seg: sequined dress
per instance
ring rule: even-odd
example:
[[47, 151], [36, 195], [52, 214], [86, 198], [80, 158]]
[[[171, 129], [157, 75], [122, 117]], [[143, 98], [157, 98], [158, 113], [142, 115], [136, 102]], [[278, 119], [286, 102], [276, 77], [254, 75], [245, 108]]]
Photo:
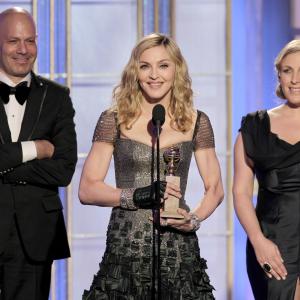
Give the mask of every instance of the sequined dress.
[[[153, 225], [149, 218], [152, 216], [152, 210], [147, 209], [129, 210], [118, 208], [113, 208], [108, 226], [106, 248], [99, 270], [95, 276], [89, 291], [84, 291], [83, 300], [115, 299], [146, 300], [151, 299], [152, 277]], [[196, 299], [204, 300], [215, 299], [212, 292], [213, 288], [206, 272], [206, 260], [200, 257], [200, 252], [196, 233], [185, 233], [166, 227], [161, 231], [161, 294], [163, 300]], [[116, 184], [117, 188], [136, 188], [151, 185], [152, 154], [152, 147], [130, 139], [121, 138], [114, 112], [105, 111], [101, 115], [97, 124], [93, 138], [93, 142], [105, 142], [114, 144], [114, 157]], [[214, 148], [214, 136], [209, 119], [205, 113], [198, 111], [196, 123], [192, 140], [175, 144], [180, 150], [181, 159], [176, 173], [181, 179], [181, 191], [184, 196], [192, 153], [196, 148]], [[164, 179], [165, 164], [162, 153], [167, 149], [160, 149], [160, 178]], [[189, 210], [183, 196], [179, 207]]]

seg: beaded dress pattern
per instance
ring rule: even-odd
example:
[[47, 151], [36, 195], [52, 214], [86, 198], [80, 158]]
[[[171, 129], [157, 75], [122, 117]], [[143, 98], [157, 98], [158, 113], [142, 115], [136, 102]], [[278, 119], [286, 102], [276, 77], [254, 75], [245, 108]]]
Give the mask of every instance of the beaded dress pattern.
[[[113, 207], [108, 227], [106, 249], [98, 272], [95, 276], [89, 291], [84, 291], [83, 300], [117, 299], [132, 300], [151, 300], [152, 276], [153, 225], [150, 218], [153, 210], [147, 209], [127, 210]], [[206, 260], [200, 257], [200, 253], [197, 236], [194, 232], [184, 233], [164, 226], [161, 233], [161, 289], [162, 299], [170, 300], [183, 299], [198, 299], [202, 300], [215, 299], [212, 292], [213, 288], [206, 272]], [[94, 133], [93, 142], [105, 142], [114, 144], [114, 157], [116, 184], [117, 188], [136, 188], [150, 185], [153, 175], [152, 161], [156, 161], [155, 154], [152, 147], [134, 140], [121, 138], [115, 112], [105, 111], [100, 116]], [[197, 119], [194, 131], [193, 140], [179, 143], [174, 146], [179, 147], [181, 158], [176, 175], [181, 177], [181, 191], [183, 196], [180, 202], [180, 207], [190, 210], [184, 198], [192, 152], [198, 149], [214, 148], [214, 134], [208, 117], [204, 112], [197, 111]], [[161, 148], [160, 153], [160, 176], [162, 181], [165, 177], [165, 165], [163, 154], [167, 148]]]

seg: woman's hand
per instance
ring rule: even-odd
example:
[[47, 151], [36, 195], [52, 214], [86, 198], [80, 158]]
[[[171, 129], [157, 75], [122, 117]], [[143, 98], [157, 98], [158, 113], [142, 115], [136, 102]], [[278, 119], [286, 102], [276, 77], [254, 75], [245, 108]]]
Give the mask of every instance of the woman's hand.
[[183, 219], [165, 218], [161, 218], [160, 222], [161, 226], [166, 226], [174, 228], [180, 231], [186, 232], [190, 232], [195, 231], [195, 227], [193, 223], [191, 222], [192, 218], [190, 213], [189, 213], [185, 210], [180, 208], [176, 211], [184, 217]]
[[[168, 184], [164, 181], [160, 181], [158, 185], [158, 182], [156, 181], [151, 185], [147, 186], [138, 188], [135, 189], [132, 197], [134, 205], [138, 208], [143, 208], [145, 209], [154, 208], [156, 204], [156, 194], [157, 188], [159, 192], [159, 196], [161, 200], [161, 204], [163, 201], [164, 195], [166, 191], [167, 185]], [[122, 204], [121, 202], [121, 206], [122, 208]]]
[[169, 200], [167, 200], [170, 195], [175, 197], [179, 199], [181, 199], [182, 195], [180, 189], [180, 187], [173, 183], [169, 182], [167, 182], [163, 198], [163, 200], [167, 201]]
[[[182, 219], [170, 218], [160, 218], [160, 225], [163, 227], [172, 227], [180, 231], [189, 232], [195, 231], [195, 230], [199, 228], [200, 224], [200, 220], [197, 225], [192, 221], [193, 217], [190, 213], [183, 209], [179, 208], [178, 207], [177, 211], [179, 214], [183, 216], [183, 218]], [[168, 201], [168, 198], [170, 195], [175, 197], [179, 199], [182, 197], [180, 190], [180, 187], [172, 183], [168, 182], [166, 188], [164, 196], [164, 201]]]
[[284, 262], [281, 255], [279, 250], [276, 244], [263, 236], [262, 236], [253, 242], [253, 245], [255, 252], [257, 260], [265, 272], [268, 277], [271, 278], [274, 276], [277, 280], [286, 279], [287, 271], [283, 263]]

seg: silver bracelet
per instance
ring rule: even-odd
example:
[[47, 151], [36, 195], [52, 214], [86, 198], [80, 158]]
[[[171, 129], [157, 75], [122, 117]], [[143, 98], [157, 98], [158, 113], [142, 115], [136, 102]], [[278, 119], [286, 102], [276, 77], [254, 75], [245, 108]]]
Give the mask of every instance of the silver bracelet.
[[199, 217], [194, 213], [190, 212], [191, 221], [190, 219], [190, 221], [193, 228], [192, 231], [195, 232], [199, 229], [201, 225], [201, 221]]
[[126, 188], [121, 190], [120, 199], [120, 207], [124, 209], [131, 210], [135, 210], [139, 209], [134, 205], [133, 199], [133, 195], [135, 188]]

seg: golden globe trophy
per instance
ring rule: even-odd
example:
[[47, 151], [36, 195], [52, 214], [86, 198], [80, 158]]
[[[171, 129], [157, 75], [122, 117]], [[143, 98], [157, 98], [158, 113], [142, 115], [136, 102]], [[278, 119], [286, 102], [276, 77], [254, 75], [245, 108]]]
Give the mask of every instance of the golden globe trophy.
[[[177, 185], [180, 186], [180, 178], [179, 176], [175, 176], [175, 173], [178, 167], [178, 165], [180, 161], [180, 152], [178, 147], [176, 147], [172, 146], [165, 151], [163, 156], [166, 163], [166, 182], [172, 183]], [[179, 207], [179, 199], [174, 196], [170, 195], [169, 194], [168, 200], [164, 201], [164, 205], [163, 210], [160, 214], [162, 218], [176, 218], [178, 219], [185, 218], [176, 211]]]

